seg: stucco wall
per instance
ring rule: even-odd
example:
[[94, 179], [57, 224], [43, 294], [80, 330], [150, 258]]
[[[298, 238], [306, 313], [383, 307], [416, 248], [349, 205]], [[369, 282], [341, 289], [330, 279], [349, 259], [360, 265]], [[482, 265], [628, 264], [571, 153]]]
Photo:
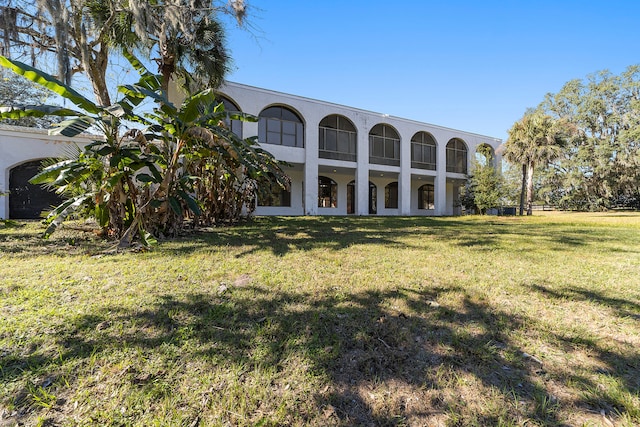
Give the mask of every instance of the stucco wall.
[[[262, 144], [263, 148], [271, 152], [278, 159], [301, 165], [304, 171], [304, 210], [306, 214], [346, 215], [346, 184], [353, 180], [365, 183], [357, 186], [357, 215], [368, 215], [368, 181], [377, 184], [378, 215], [452, 215], [459, 211], [455, 207], [458, 191], [455, 187], [466, 179], [466, 175], [446, 172], [446, 145], [453, 137], [463, 140], [468, 150], [467, 168], [470, 172], [477, 147], [482, 144], [490, 145], [495, 151], [503, 141], [496, 138], [411, 120], [326, 102], [234, 83], [228, 83], [218, 90], [243, 112], [257, 116], [266, 108], [276, 105], [286, 107], [299, 115], [304, 125], [304, 149], [266, 144]], [[357, 162], [347, 162], [318, 158], [319, 123], [322, 119], [333, 114], [347, 117], [357, 129]], [[387, 124], [396, 130], [400, 136], [400, 166], [389, 166], [369, 163], [369, 133], [376, 124]], [[431, 133], [437, 144], [437, 167], [435, 171], [411, 168], [411, 138], [420, 131]], [[318, 176], [327, 176], [338, 183], [338, 206], [334, 208], [322, 208], [317, 206]], [[435, 187], [435, 210], [417, 210], [417, 188], [425, 182], [432, 182]], [[399, 205], [397, 209], [384, 209], [384, 186], [393, 181], [399, 181]], [[243, 137], [258, 136], [258, 123], [243, 123]], [[292, 206], [289, 210], [280, 208], [280, 214], [297, 214], [297, 207]], [[292, 201], [303, 195], [294, 193], [292, 189]], [[500, 164], [501, 159], [497, 155], [496, 164]]]
[[[0, 193], [8, 193], [10, 173], [12, 168], [29, 161], [54, 157], [63, 157], [67, 151], [75, 145], [82, 146], [92, 141], [90, 137], [80, 137], [72, 139], [58, 136], [49, 136], [46, 130], [0, 125]], [[0, 196], [0, 218], [9, 218], [9, 195]]]

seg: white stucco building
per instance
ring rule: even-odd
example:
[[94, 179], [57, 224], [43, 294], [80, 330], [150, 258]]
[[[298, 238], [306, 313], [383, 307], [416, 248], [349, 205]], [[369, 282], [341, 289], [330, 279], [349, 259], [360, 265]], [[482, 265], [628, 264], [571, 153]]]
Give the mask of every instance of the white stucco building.
[[490, 146], [494, 153], [502, 141], [495, 138], [354, 108], [234, 83], [226, 83], [219, 91], [227, 110], [244, 112], [261, 118], [257, 123], [233, 123], [234, 131], [244, 137], [257, 136], [263, 148], [271, 152], [278, 159], [286, 161], [292, 166], [287, 171], [292, 179], [291, 194], [279, 194], [258, 204], [256, 215], [453, 215], [461, 213], [457, 203], [459, 189], [464, 183], [478, 147], [483, 144]]
[[[218, 92], [228, 111], [239, 111], [259, 117], [259, 122], [231, 122], [232, 130], [243, 137], [257, 136], [262, 147], [290, 165], [286, 170], [292, 181], [290, 193], [275, 188], [271, 197], [259, 198], [255, 215], [455, 215], [461, 213], [456, 203], [478, 146], [489, 145], [494, 153], [502, 141], [495, 138], [288, 94], [227, 82]], [[80, 145], [87, 143], [90, 139], [53, 137], [42, 130], [4, 126], [0, 125], [0, 193], [11, 193], [0, 197], [0, 218], [20, 217], [51, 205], [49, 200], [26, 182], [35, 172], [41, 159], [63, 155], [66, 147], [74, 143]]]

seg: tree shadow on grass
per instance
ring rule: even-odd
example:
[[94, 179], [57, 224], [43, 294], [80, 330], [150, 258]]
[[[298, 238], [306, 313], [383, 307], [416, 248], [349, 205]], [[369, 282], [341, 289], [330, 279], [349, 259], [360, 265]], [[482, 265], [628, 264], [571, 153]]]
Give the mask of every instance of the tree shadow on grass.
[[[1, 360], [3, 382], [17, 381], [32, 374], [42, 377], [53, 376], [64, 360], [80, 367], [91, 359], [100, 359], [119, 349], [131, 349], [142, 354], [152, 354], [162, 347], [172, 346], [186, 352], [188, 358], [212, 361], [212, 366], [243, 365], [249, 372], [266, 368], [284, 370], [291, 359], [305, 359], [310, 365], [310, 371], [328, 381], [326, 390], [317, 390], [312, 397], [316, 409], [297, 414], [306, 423], [337, 425], [417, 425], [457, 420], [459, 424], [493, 425], [514, 420], [530, 420], [543, 425], [556, 426], [567, 425], [560, 414], [561, 404], [546, 385], [546, 373], [540, 361], [528, 355], [513, 339], [514, 331], [521, 330], [535, 320], [514, 315], [488, 304], [456, 287], [408, 288], [386, 291], [353, 292], [348, 295], [274, 291], [255, 283], [239, 288], [232, 287], [221, 294], [214, 291], [183, 295], [161, 295], [153, 305], [132, 309], [110, 306], [94, 314], [73, 317], [50, 337], [60, 350], [53, 355], [35, 349], [31, 354], [3, 353]], [[31, 408], [33, 402], [22, 392], [10, 397], [16, 407]], [[141, 367], [133, 367], [120, 381], [141, 382]], [[462, 302], [454, 307], [438, 303], [444, 296], [456, 294]], [[605, 359], [621, 364], [632, 362], [616, 354], [608, 354]], [[269, 405], [278, 404], [265, 402], [267, 409], [262, 422], [270, 423]], [[485, 398], [495, 400], [493, 409], [483, 408]], [[611, 363], [612, 375], [619, 375], [616, 365]], [[628, 383], [630, 391], [638, 390]], [[583, 407], [593, 402], [583, 401]]]
[[588, 301], [593, 302], [601, 306], [610, 308], [614, 310], [618, 317], [628, 317], [640, 320], [640, 300], [631, 296], [627, 299], [608, 296], [604, 292], [591, 289], [587, 289], [576, 287], [564, 287], [560, 290], [554, 290], [542, 285], [535, 284], [530, 286], [532, 290], [536, 291], [555, 299], [568, 299], [578, 301]]
[[237, 227], [221, 228], [213, 228], [195, 232], [180, 239], [180, 246], [175, 251], [182, 254], [214, 245], [222, 247], [245, 248], [236, 257], [247, 256], [257, 251], [268, 250], [280, 257], [291, 251], [307, 251], [319, 248], [330, 250], [339, 250], [355, 245], [394, 245], [401, 244], [408, 247], [407, 242], [399, 243], [408, 233], [429, 236], [437, 236], [448, 229], [457, 228], [459, 233], [464, 227], [469, 227], [468, 223], [448, 218], [408, 217], [263, 217], [255, 218]]
[[597, 244], [603, 249], [625, 252], [615, 236], [610, 235], [606, 229], [590, 229], [588, 234], [568, 224], [525, 224], [501, 218], [486, 218], [458, 219], [446, 217], [259, 217], [237, 227], [208, 229], [192, 233], [179, 240], [180, 246], [174, 249], [170, 244], [166, 250], [182, 254], [212, 246], [244, 249], [234, 256], [240, 258], [258, 251], [267, 250], [280, 257], [291, 251], [307, 251], [319, 248], [330, 250], [339, 250], [355, 245], [399, 245], [411, 247], [406, 240], [407, 235], [424, 237], [422, 244], [428, 245], [429, 240], [444, 242], [471, 250], [490, 251], [499, 248], [508, 249], [514, 245], [513, 241], [525, 241], [531, 244], [538, 242], [555, 251], [571, 250]]

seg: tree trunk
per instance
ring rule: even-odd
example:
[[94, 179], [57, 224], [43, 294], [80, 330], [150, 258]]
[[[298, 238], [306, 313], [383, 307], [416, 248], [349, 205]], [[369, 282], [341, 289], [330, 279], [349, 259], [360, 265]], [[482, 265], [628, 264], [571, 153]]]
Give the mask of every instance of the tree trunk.
[[527, 209], [527, 216], [532, 215], [533, 193], [533, 189], [534, 181], [533, 183], [534, 162], [530, 161], [528, 165], [527, 176], [527, 195], [526, 199]]
[[[97, 102], [99, 106], [107, 107], [111, 105], [110, 97], [107, 86], [106, 79], [106, 71], [108, 66], [109, 48], [107, 44], [103, 42], [97, 47], [90, 46], [88, 34], [82, 19], [82, 11], [77, 4], [73, 12], [73, 36], [76, 46], [78, 46], [77, 58], [80, 62], [80, 67], [90, 82]], [[72, 1], [72, 8], [74, 4]]]
[[520, 196], [519, 215], [523, 217], [524, 211], [524, 205], [526, 188], [527, 170], [527, 165], [523, 163], [522, 168], [522, 179]]

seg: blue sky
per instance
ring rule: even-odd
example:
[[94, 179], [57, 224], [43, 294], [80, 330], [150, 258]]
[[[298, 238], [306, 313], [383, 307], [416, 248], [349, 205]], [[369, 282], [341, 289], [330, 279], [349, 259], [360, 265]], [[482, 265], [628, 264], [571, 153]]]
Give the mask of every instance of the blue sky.
[[477, 133], [506, 140], [508, 128], [530, 107], [536, 107], [547, 92], [557, 92], [567, 81], [606, 69], [617, 75], [630, 65], [639, 64], [640, 38], [640, 4], [637, 0], [581, 1], [472, 1], [450, 0], [359, 1], [249, 0], [249, 30], [239, 30], [229, 23], [227, 39], [234, 63], [227, 80]]

